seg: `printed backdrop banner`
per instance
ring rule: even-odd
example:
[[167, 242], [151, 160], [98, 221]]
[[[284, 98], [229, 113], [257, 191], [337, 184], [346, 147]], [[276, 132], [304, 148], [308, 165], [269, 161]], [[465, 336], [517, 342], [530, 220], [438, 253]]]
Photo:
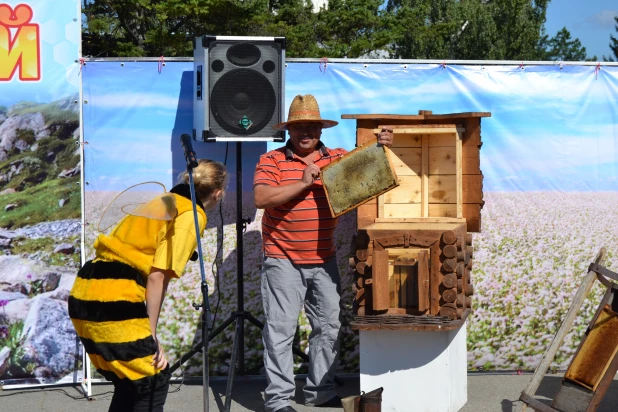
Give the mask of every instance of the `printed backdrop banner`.
[[82, 378], [81, 352], [67, 310], [68, 295], [80, 262], [81, 218], [79, 120], [79, 85], [80, 3], [76, 0], [0, 1], [0, 211], [0, 368], [0, 379], [4, 385], [76, 382]]
[[[431, 110], [434, 114], [462, 112], [491, 112], [491, 117], [482, 119], [481, 167], [484, 175], [484, 207], [482, 211], [482, 232], [474, 235], [473, 312], [468, 322], [468, 366], [473, 369], [534, 369], [555, 333], [588, 266], [602, 245], [608, 247], [607, 267], [618, 271], [618, 66], [546, 66], [402, 64], [393, 60], [377, 64], [330, 62], [325, 72], [317, 62], [287, 62], [285, 111], [296, 94], [315, 94], [324, 118], [341, 121], [337, 127], [323, 131], [322, 138], [328, 147], [355, 148], [355, 121], [341, 119], [341, 114], [416, 114], [420, 110]], [[155, 62], [131, 62], [91, 61], [83, 68], [87, 238], [87, 255], [92, 258], [92, 244], [101, 212], [119, 191], [139, 182], [159, 181], [169, 189], [186, 165], [178, 137], [192, 131], [192, 62], [169, 62], [162, 68]], [[263, 321], [260, 293], [260, 211], [253, 207], [252, 178], [259, 155], [279, 145], [274, 143], [193, 143], [198, 155], [227, 163], [231, 182], [222, 208], [209, 213], [203, 247], [216, 326], [236, 310], [236, 199], [241, 195], [244, 219], [250, 219], [243, 236], [244, 260], [244, 308]], [[185, 275], [170, 285], [158, 333], [173, 361], [199, 341], [198, 314], [190, 305], [200, 301], [199, 272], [195, 263], [190, 263]], [[338, 260], [342, 276], [343, 332], [339, 370], [358, 371], [358, 339], [348, 326], [352, 315], [352, 276], [347, 262], [356, 216], [354, 211], [342, 216], [337, 232]], [[596, 287], [552, 366], [565, 369], [600, 299], [601, 289]], [[212, 372], [225, 373], [233, 335], [231, 326], [211, 342]], [[262, 367], [260, 330], [248, 325], [245, 340], [247, 373], [259, 373]], [[296, 341], [305, 350], [310, 326], [302, 315]], [[200, 374], [199, 358], [186, 363], [186, 372]], [[242, 172], [242, 187], [236, 188], [236, 173]], [[241, 165], [236, 165], [236, 150], [241, 150]], [[296, 365], [302, 372], [306, 365]]]

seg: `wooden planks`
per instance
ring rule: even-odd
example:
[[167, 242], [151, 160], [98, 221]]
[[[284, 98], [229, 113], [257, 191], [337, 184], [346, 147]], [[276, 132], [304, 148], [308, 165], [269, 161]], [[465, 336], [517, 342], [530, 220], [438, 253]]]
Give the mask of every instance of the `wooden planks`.
[[466, 112], [446, 114], [433, 114], [433, 112], [429, 110], [419, 110], [419, 114], [415, 115], [407, 114], [403, 115], [395, 114], [344, 114], [340, 117], [343, 119], [358, 119], [373, 120], [377, 119], [382, 121], [387, 120], [402, 120], [408, 122], [411, 120], [423, 121], [430, 120], [459, 120], [463, 118], [474, 118], [491, 117], [491, 112]]
[[456, 175], [431, 175], [428, 177], [429, 191], [429, 203], [457, 203], [457, 180]]
[[462, 187], [463, 193], [462, 204], [469, 203], [479, 204], [483, 203], [483, 176], [479, 174], [480, 175], [467, 175], [463, 174], [462, 177]]
[[464, 128], [458, 128], [453, 124], [443, 124], [439, 125], [427, 124], [421, 125], [411, 125], [407, 126], [395, 125], [381, 125], [377, 128], [373, 130], [374, 135], [380, 133], [383, 127], [389, 127], [393, 128], [393, 133], [396, 135], [411, 135], [409, 134], [418, 135], [424, 134], [437, 135], [442, 135], [446, 136], [447, 134], [463, 132]]
[[438, 217], [457, 218], [457, 204], [429, 204], [429, 217]]
[[431, 218], [433, 217], [424, 218], [420, 218], [416, 217], [414, 218], [393, 218], [389, 219], [385, 218], [376, 218], [374, 223], [466, 223], [465, 219], [439, 217]]
[[391, 149], [391, 160], [397, 176], [421, 176], [421, 163], [422, 151], [421, 147], [397, 147], [393, 146]]
[[388, 204], [384, 203], [383, 213], [379, 218], [413, 218], [421, 216], [423, 212], [421, 203], [410, 204], [404, 203]]
[[476, 175], [481, 174], [480, 163], [480, 148], [475, 146], [467, 146], [462, 144], [462, 173], [465, 175]]
[[464, 203], [462, 208], [463, 216], [466, 220], [469, 233], [470, 232], [480, 232], [481, 228], [481, 205], [476, 203]]
[[462, 174], [462, 143], [461, 139], [456, 139], [456, 152], [455, 150], [456, 158], [456, 196], [456, 208], [457, 206], [456, 217], [461, 219], [463, 216], [463, 208], [462, 204], [463, 194], [463, 188], [462, 183], [463, 179]]
[[455, 146], [451, 147], [439, 147], [429, 148], [429, 154], [428, 152], [429, 160], [427, 174], [432, 175], [454, 175], [457, 171], [457, 156], [455, 152]]
[[384, 194], [384, 196], [380, 196], [386, 204], [393, 204], [402, 203], [406, 204], [419, 203], [421, 202], [421, 195], [422, 185], [421, 178], [417, 176], [404, 176], [397, 174], [399, 186]]
[[464, 123], [466, 131], [463, 135], [462, 142], [462, 173], [464, 177], [462, 184], [463, 195], [462, 204], [463, 202], [462, 212], [463, 216], [469, 223], [468, 230], [472, 232], [480, 232], [481, 228], [481, 209], [484, 203], [482, 193], [482, 182], [483, 176], [480, 167], [480, 150], [482, 145], [481, 136], [481, 118], [467, 118]]
[[373, 224], [378, 217], [377, 199], [373, 199], [361, 205], [357, 209], [357, 230], [360, 230], [364, 228]]
[[429, 254], [427, 250], [421, 250], [418, 254], [418, 279], [417, 277], [418, 285], [417, 287], [418, 291], [418, 311], [425, 312], [430, 309], [430, 277]]
[[388, 262], [389, 258], [387, 250], [374, 250], [372, 257], [372, 297], [373, 309], [379, 311], [386, 310], [390, 307], [389, 284], [389, 266]]
[[[378, 218], [399, 219], [439, 217], [464, 219], [463, 210], [462, 143], [460, 138], [463, 134], [463, 129], [459, 129], [452, 125], [431, 125], [393, 126], [396, 137], [391, 152], [393, 166], [396, 171], [400, 186], [378, 198]], [[434, 206], [438, 204], [451, 206]], [[373, 132], [381, 130], [377, 128]]]
[[[422, 133], [410, 134], [412, 133], [400, 133], [400, 130], [396, 129], [395, 128], [394, 133], [395, 137], [391, 148], [395, 148], [399, 147], [404, 148], [420, 148], [422, 144]], [[375, 129], [374, 134], [377, 130], [381, 129]]]
[[440, 248], [438, 242], [430, 248], [430, 258], [432, 263], [430, 269], [430, 308], [429, 313], [432, 315], [439, 315], [440, 309], [440, 300], [441, 296], [439, 286], [442, 282], [442, 278], [443, 276], [440, 271], [440, 267], [439, 263], [440, 259]]
[[[421, 182], [422, 180], [421, 189], [422, 192], [421, 197], [421, 210], [420, 217], [429, 217], [429, 212], [428, 208], [429, 202], [428, 194], [429, 190], [428, 184], [429, 168], [429, 160], [428, 156], [429, 146], [429, 139], [427, 135], [422, 135], [422, 141], [421, 172]], [[406, 215], [397, 214], [391, 217], [407, 217]]]

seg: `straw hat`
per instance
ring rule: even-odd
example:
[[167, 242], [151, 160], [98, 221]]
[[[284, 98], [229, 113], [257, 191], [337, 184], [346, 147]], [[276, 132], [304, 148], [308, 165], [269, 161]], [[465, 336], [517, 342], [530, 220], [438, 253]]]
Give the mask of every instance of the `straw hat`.
[[309, 94], [303, 96], [297, 95], [292, 102], [289, 109], [288, 117], [288, 121], [277, 124], [272, 127], [278, 130], [287, 130], [289, 124], [303, 122], [321, 122], [323, 128], [328, 128], [338, 125], [337, 121], [322, 119], [320, 115], [318, 104], [314, 96]]

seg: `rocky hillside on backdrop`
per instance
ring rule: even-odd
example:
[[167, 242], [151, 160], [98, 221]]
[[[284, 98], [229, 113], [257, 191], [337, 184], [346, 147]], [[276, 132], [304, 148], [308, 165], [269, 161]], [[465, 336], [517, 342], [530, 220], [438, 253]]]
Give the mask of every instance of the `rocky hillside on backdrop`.
[[80, 182], [79, 111], [78, 98], [76, 94], [51, 103], [20, 102], [10, 107], [0, 106], [0, 381], [22, 380], [58, 379], [72, 372], [78, 362], [76, 339], [67, 311], [66, 303], [80, 259], [81, 226], [80, 222], [81, 198]]
[[79, 109], [77, 95], [47, 104], [40, 104], [28, 102], [21, 102], [9, 108], [0, 106], [0, 189], [11, 189], [22, 191], [50, 179], [71, 177], [79, 174]]

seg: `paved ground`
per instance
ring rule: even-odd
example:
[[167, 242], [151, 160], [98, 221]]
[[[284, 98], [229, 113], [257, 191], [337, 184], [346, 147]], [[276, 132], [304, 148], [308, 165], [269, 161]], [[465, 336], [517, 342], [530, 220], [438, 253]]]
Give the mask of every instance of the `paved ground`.
[[[69, 386], [21, 391], [15, 390], [5, 390], [0, 392], [0, 412], [42, 411], [51, 412], [106, 412], [109, 406], [112, 387], [106, 384], [95, 384], [93, 388], [93, 398], [89, 401], [84, 398], [78, 387]], [[516, 410], [518, 396], [531, 379], [531, 374], [519, 375], [511, 373], [470, 373], [468, 379], [468, 402], [459, 412], [512, 412]], [[265, 386], [265, 380], [261, 377], [241, 377], [234, 383], [231, 412], [252, 411], [262, 411], [262, 392]], [[199, 382], [190, 381], [183, 384], [173, 384], [166, 405], [166, 412], [175, 411], [203, 411], [203, 388]], [[226, 379], [220, 378], [212, 378], [210, 384], [209, 411], [224, 411]], [[547, 375], [537, 393], [537, 399], [544, 400], [553, 398], [561, 382], [561, 375]], [[614, 380], [603, 402], [597, 412], [618, 412], [618, 380]], [[359, 375], [342, 375], [343, 386], [338, 387], [338, 393], [343, 397], [359, 393]], [[302, 394], [301, 387], [304, 380], [297, 381], [297, 393], [293, 403], [298, 412], [307, 412], [317, 410], [328, 412], [341, 412], [343, 409], [317, 409], [302, 405]], [[401, 412], [414, 412], [414, 400], [410, 399], [411, 410]]]

